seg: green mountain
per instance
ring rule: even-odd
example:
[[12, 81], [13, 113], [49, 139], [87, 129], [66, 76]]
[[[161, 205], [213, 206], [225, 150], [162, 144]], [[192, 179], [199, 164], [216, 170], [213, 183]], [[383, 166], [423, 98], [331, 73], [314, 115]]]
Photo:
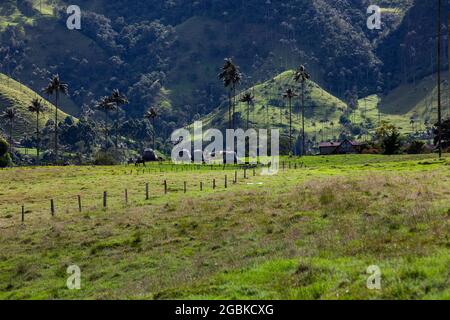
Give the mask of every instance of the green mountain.
[[[427, 83], [427, 76], [435, 72], [433, 32], [435, 4], [427, 1], [399, 0], [381, 0], [376, 3], [382, 7], [382, 31], [370, 30], [366, 27], [368, 0], [327, 1], [323, 0], [283, 1], [233, 0], [227, 2], [216, 0], [201, 1], [145, 0], [79, 0], [77, 4], [82, 8], [82, 30], [70, 31], [65, 26], [67, 15], [64, 8], [71, 2], [63, 0], [4, 0], [0, 6], [0, 70], [36, 91], [44, 87], [50, 76], [57, 72], [70, 87], [71, 97], [64, 97], [61, 107], [64, 112], [78, 117], [83, 105], [93, 106], [95, 101], [117, 88], [128, 96], [130, 103], [125, 109], [126, 116], [140, 119], [150, 105], [161, 109], [158, 125], [164, 139], [176, 128], [202, 117], [225, 127], [222, 113], [227, 111], [226, 103], [221, 103], [226, 92], [217, 76], [224, 57], [232, 57], [245, 75], [240, 90], [255, 90], [257, 102], [252, 113], [254, 125], [287, 126], [287, 115], [280, 93], [286, 87], [284, 70], [294, 69], [300, 64], [306, 65], [315, 83], [307, 103], [307, 131], [332, 136], [340, 132], [338, 126], [343, 114], [354, 128], [341, 128], [358, 132], [358, 126], [372, 130], [380, 118], [391, 119], [408, 131], [410, 119], [415, 117], [424, 122], [434, 107], [422, 108], [432, 98], [433, 88], [424, 98], [416, 83]], [[358, 97], [369, 96], [360, 100], [357, 110], [348, 110], [343, 102], [351, 90], [356, 90]], [[298, 131], [298, 106], [294, 106], [296, 113], [294, 125]], [[267, 80], [280, 73], [273, 87]], [[243, 104], [238, 107], [244, 118], [245, 108]], [[444, 4], [444, 12], [450, 7]]]
[[[237, 101], [236, 111], [240, 122], [238, 127], [245, 128], [247, 116], [247, 104], [239, 101], [241, 96], [248, 91], [254, 95], [254, 104], [250, 106], [250, 127], [255, 128], [261, 128], [274, 127], [288, 130], [289, 126], [289, 112], [288, 101], [283, 98], [283, 93], [289, 88], [293, 88], [298, 93], [300, 92], [299, 85], [293, 81], [294, 73], [293, 69], [280, 74], [274, 78], [240, 93], [232, 99]], [[321, 121], [334, 122], [337, 126], [340, 117], [347, 109], [347, 105], [342, 101], [325, 90], [313, 81], [309, 81], [305, 87], [306, 131], [311, 133], [319, 128]], [[224, 101], [220, 107], [205, 117], [201, 119], [206, 127], [226, 128], [228, 123], [228, 101]], [[293, 114], [292, 118], [294, 130], [299, 131], [301, 127], [300, 110], [300, 97], [296, 97], [292, 101]]]
[[[174, 108], [163, 116], [163, 121], [180, 123], [194, 114], [203, 116], [216, 107], [224, 90], [216, 76], [224, 57], [233, 57], [246, 75], [244, 87], [250, 87], [286, 70], [305, 63], [317, 83], [342, 99], [346, 92], [357, 84], [359, 91], [365, 87], [374, 92], [382, 81], [381, 62], [375, 51], [378, 42], [400, 24], [411, 4], [411, 0], [380, 1], [384, 11], [383, 32], [370, 32], [365, 28], [367, 0], [345, 0], [338, 3], [321, 0], [270, 2], [262, 3], [256, 0], [226, 2], [215, 0], [190, 2], [159, 0], [152, 1], [140, 0], [131, 1], [79, 0], [77, 4], [82, 8], [82, 28], [79, 32], [65, 29], [66, 14], [64, 8], [71, 1], [55, 0], [8, 0], [0, 8], [0, 26], [11, 26], [0, 37], [3, 47], [15, 50], [15, 61], [3, 69], [3, 73], [14, 74], [15, 78], [37, 90], [42, 87], [49, 73], [59, 73], [62, 79], [71, 85], [71, 91], [75, 93], [63, 106], [65, 111], [75, 115], [79, 114], [81, 105], [90, 103], [115, 87], [127, 93], [130, 99], [130, 108], [126, 111], [131, 115], [140, 117], [148, 106], [157, 103], [163, 87], [169, 91]], [[0, 59], [7, 55], [0, 52]]]
[[[0, 74], [0, 114], [4, 112], [7, 108], [12, 107], [16, 108], [19, 112], [23, 120], [19, 120], [15, 125], [13, 129], [13, 135], [16, 139], [20, 139], [24, 133], [31, 136], [35, 132], [36, 124], [36, 116], [28, 111], [28, 106], [30, 106], [32, 100], [36, 98], [41, 99], [46, 107], [46, 111], [40, 116], [40, 127], [44, 126], [49, 119], [54, 119], [55, 113], [55, 106], [43, 98], [34, 91], [12, 79], [3, 74]], [[63, 120], [69, 115], [61, 111], [58, 114], [59, 119]], [[6, 132], [7, 125], [4, 120], [0, 120], [0, 123]]]
[[[305, 130], [310, 137], [316, 137], [316, 140], [331, 140], [337, 138], [339, 134], [353, 129], [362, 140], [367, 132], [374, 132], [380, 120], [388, 121], [400, 127], [403, 133], [411, 133], [422, 130], [434, 124], [437, 116], [437, 92], [436, 75], [432, 75], [421, 80], [416, 83], [399, 86], [387, 94], [372, 95], [359, 99], [357, 105], [354, 109], [349, 109], [346, 103], [331, 94], [312, 81], [308, 82], [305, 99], [306, 113]], [[246, 128], [247, 110], [247, 104], [238, 101], [245, 92], [250, 92], [255, 96], [254, 105], [250, 106], [250, 128], [279, 128], [287, 135], [289, 124], [288, 102], [282, 97], [284, 91], [288, 88], [293, 88], [299, 93], [298, 85], [293, 80], [294, 70], [284, 72], [272, 79], [240, 93], [234, 98], [238, 103], [236, 109], [239, 120], [238, 127]], [[227, 128], [228, 122], [228, 101], [224, 101], [216, 110], [201, 119], [205, 128]], [[293, 128], [297, 135], [301, 130], [300, 108], [299, 97], [293, 99]], [[448, 107], [448, 86], [444, 83], [442, 90], [443, 112], [444, 116], [450, 115], [450, 111]], [[348, 119], [348, 123], [342, 123], [342, 116]], [[444, 72], [443, 77], [448, 76]]]

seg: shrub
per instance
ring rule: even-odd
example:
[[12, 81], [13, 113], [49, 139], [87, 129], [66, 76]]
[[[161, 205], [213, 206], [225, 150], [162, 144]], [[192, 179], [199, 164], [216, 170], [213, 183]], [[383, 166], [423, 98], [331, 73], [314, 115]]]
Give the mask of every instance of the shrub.
[[5, 155], [8, 151], [9, 147], [9, 144], [4, 139], [0, 137], [0, 156], [1, 156]]
[[8, 152], [9, 146], [7, 142], [4, 139], [0, 138], [0, 168], [3, 168], [9, 166], [11, 163], [11, 158]]
[[406, 152], [409, 154], [420, 154], [424, 152], [425, 150], [425, 143], [421, 141], [415, 140], [406, 148]]
[[10, 166], [11, 164], [11, 158], [9, 154], [8, 153], [2, 156], [0, 156], [0, 168], [4, 168]]
[[110, 153], [101, 151], [96, 154], [94, 162], [95, 165], [114, 165], [116, 164], [116, 160], [114, 158]]

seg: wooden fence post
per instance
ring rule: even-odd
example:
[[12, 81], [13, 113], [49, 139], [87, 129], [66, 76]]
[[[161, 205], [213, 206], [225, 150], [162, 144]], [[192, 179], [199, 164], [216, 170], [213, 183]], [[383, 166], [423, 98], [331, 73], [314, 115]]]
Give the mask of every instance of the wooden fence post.
[[125, 189], [125, 204], [128, 204], [128, 191], [129, 190]]
[[82, 208], [81, 197], [80, 195], [77, 196], [78, 202], [78, 206], [79, 212], [82, 212]]
[[235, 185], [237, 182], [238, 176], [237, 171], [236, 169], [234, 176], [234, 181], [233, 181]]
[[225, 175], [224, 181], [224, 185], [226, 189], [227, 187], [227, 175]]
[[213, 179], [213, 189], [217, 188], [216, 187], [216, 181], [217, 180]]
[[24, 211], [24, 205], [22, 205], [21, 219], [22, 225], [24, 222], [24, 213], [25, 209]]
[[203, 183], [201, 180], [200, 185], [200, 191], [203, 191]]
[[168, 191], [167, 184], [167, 180], [164, 180], [164, 191], [166, 195]]
[[106, 208], [107, 206], [107, 193], [108, 192], [104, 191], [103, 196], [103, 208]]
[[55, 214], [55, 210], [54, 201], [52, 198], [50, 201], [51, 211], [51, 215], [54, 216]]
[[185, 180], [184, 185], [184, 193], [188, 192], [187, 191], [187, 183]]
[[146, 190], [145, 188], [146, 196], [146, 200], [149, 200], [149, 185], [150, 184], [146, 183]]

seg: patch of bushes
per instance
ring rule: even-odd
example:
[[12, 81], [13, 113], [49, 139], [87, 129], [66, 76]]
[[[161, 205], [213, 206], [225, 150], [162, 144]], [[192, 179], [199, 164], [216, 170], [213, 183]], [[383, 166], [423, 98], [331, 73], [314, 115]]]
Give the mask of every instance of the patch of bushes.
[[9, 146], [7, 142], [2, 138], [0, 138], [0, 168], [4, 168], [10, 165], [11, 163], [11, 158], [8, 152]]
[[425, 143], [421, 141], [416, 140], [412, 142], [411, 143], [408, 147], [407, 147], [405, 151], [409, 154], [419, 154], [424, 153], [425, 149]]
[[116, 161], [113, 155], [107, 152], [106, 152], [101, 151], [96, 154], [94, 162], [94, 165], [115, 165], [116, 163]]

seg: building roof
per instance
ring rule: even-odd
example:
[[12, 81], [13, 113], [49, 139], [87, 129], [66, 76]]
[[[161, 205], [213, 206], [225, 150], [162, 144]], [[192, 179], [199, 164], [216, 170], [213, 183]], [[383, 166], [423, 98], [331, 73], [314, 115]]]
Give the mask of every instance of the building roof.
[[359, 146], [364, 145], [361, 143], [356, 141], [344, 140], [345, 141], [337, 142], [323, 142], [319, 144], [319, 148], [337, 147], [339, 147], [343, 142], [347, 141], [353, 146]]
[[321, 142], [319, 145], [319, 147], [323, 148], [328, 147], [337, 147], [341, 145], [341, 142]]

